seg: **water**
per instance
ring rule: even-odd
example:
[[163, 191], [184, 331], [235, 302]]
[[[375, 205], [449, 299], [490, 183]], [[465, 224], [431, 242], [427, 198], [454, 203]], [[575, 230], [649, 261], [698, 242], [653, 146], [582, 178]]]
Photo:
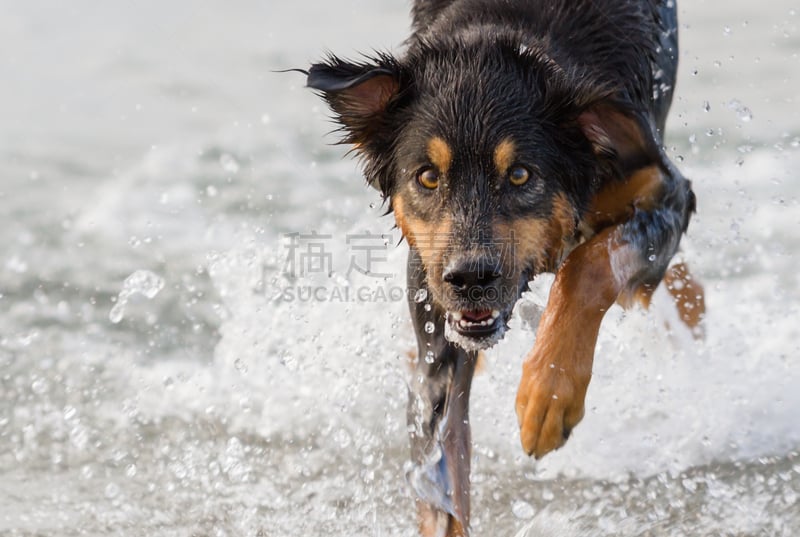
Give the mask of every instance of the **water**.
[[[346, 55], [378, 48], [397, 49], [409, 26], [406, 2], [171, 2], [103, 3], [79, 0], [61, 5], [3, 1], [0, 106], [0, 387], [0, 535], [410, 535], [413, 503], [401, 477], [407, 457], [405, 411], [407, 355], [415, 346], [401, 291], [405, 250], [374, 191], [364, 187], [353, 164], [331, 141], [325, 108], [303, 86], [302, 76], [271, 71], [305, 65], [328, 48]], [[474, 462], [473, 521], [476, 535], [513, 535], [530, 523], [544, 535], [799, 535], [800, 531], [798, 312], [800, 284], [796, 266], [800, 244], [797, 171], [800, 164], [800, 8], [789, 0], [719, 5], [706, 0], [681, 4], [683, 52], [677, 97], [668, 129], [670, 153], [695, 184], [700, 206], [683, 250], [707, 288], [709, 313], [706, 344], [698, 345], [678, 329], [669, 335], [658, 329], [671, 311], [657, 305], [653, 313], [610, 311], [601, 333], [585, 418], [564, 449], [536, 463], [521, 455], [512, 405], [522, 357], [533, 339], [531, 327], [518, 320], [506, 340], [490, 351], [473, 391]], [[519, 307], [533, 314], [546, 297], [548, 277], [542, 277]], [[307, 270], [295, 280], [284, 275], [289, 261]], [[293, 254], [323, 252], [312, 266]]]

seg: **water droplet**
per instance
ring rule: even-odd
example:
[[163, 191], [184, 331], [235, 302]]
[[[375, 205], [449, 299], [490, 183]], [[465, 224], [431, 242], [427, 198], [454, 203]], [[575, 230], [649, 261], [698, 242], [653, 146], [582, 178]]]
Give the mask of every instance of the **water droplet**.
[[345, 448], [349, 446], [352, 439], [350, 435], [347, 430], [342, 428], [338, 429], [334, 435], [334, 440], [341, 448]]
[[427, 290], [424, 288], [420, 288], [415, 292], [414, 299], [416, 303], [420, 303], [426, 300], [427, 298]]
[[164, 280], [159, 276], [153, 272], [148, 270], [137, 270], [125, 279], [123, 286], [123, 291], [127, 291], [131, 294], [138, 293], [143, 295], [149, 299], [153, 299], [164, 286]]
[[752, 111], [740, 101], [737, 99], [732, 99], [728, 104], [728, 108], [736, 113], [737, 117], [744, 122], [748, 122], [752, 120], [753, 116]]
[[243, 447], [241, 441], [235, 436], [231, 436], [228, 441], [225, 452], [228, 456], [235, 457], [240, 456], [243, 452]]
[[654, 254], [650, 254], [652, 255], [648, 256], [648, 260], [651, 262], [654, 262], [656, 259], [656, 255]]
[[148, 270], [137, 270], [126, 278], [123, 283], [123, 287], [118, 296], [116, 303], [109, 312], [109, 320], [113, 323], [118, 323], [124, 318], [125, 308], [130, 297], [136, 294], [140, 294], [149, 299], [153, 298], [164, 288], [164, 280], [159, 276], [153, 272]]
[[294, 356], [288, 354], [281, 359], [281, 364], [291, 371], [299, 371], [299, 360]]
[[427, 364], [433, 364], [435, 360], [435, 356], [433, 352], [431, 351], [427, 351], [427, 352], [424, 359]]
[[93, 467], [89, 464], [87, 464], [82, 467], [80, 472], [83, 479], [90, 479], [94, 476], [94, 472]]
[[37, 378], [31, 383], [31, 388], [34, 394], [41, 395], [45, 393], [49, 390], [49, 384], [46, 379], [42, 378]]
[[185, 465], [180, 463], [175, 463], [172, 468], [173, 473], [178, 480], [183, 480], [187, 477], [188, 471]]
[[206, 188], [206, 196], [209, 197], [214, 197], [217, 195], [218, 191], [216, 187], [212, 185], [208, 185]]
[[511, 509], [513, 514], [516, 518], [525, 520], [529, 519], [533, 517], [535, 513], [533, 506], [529, 503], [523, 500], [517, 500], [513, 502]]
[[11, 271], [16, 273], [21, 274], [25, 273], [28, 269], [28, 264], [23, 260], [16, 255], [14, 255], [6, 262], [6, 267]]
[[219, 158], [219, 162], [223, 169], [227, 172], [234, 174], [238, 172], [240, 168], [238, 161], [231, 155], [227, 153], [223, 153]]
[[129, 464], [126, 468], [125, 473], [127, 477], [132, 478], [136, 476], [137, 472], [137, 468], [135, 464]]
[[703, 102], [703, 108], [705, 112], [709, 112], [711, 108], [710, 102], [706, 100], [706, 101]]
[[435, 327], [434, 323], [429, 321], [425, 323], [424, 328], [426, 333], [430, 334], [434, 333], [435, 329]]
[[87, 429], [79, 425], [70, 429], [69, 434], [70, 442], [77, 448], [81, 450], [85, 448], [89, 440], [89, 434]]
[[104, 492], [107, 499], [112, 499], [118, 496], [120, 492], [120, 488], [114, 483], [109, 483], [105, 488]]
[[112, 323], [116, 324], [122, 321], [124, 317], [124, 307], [128, 300], [119, 300], [112, 308], [109, 313], [109, 319]]

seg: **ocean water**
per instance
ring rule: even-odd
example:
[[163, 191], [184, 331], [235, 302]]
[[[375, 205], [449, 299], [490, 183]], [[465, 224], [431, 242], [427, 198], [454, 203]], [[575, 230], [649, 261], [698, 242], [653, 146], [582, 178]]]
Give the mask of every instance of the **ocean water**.
[[[414, 344], [402, 291], [406, 250], [375, 192], [365, 187], [355, 164], [334, 141], [324, 105], [303, 86], [303, 76], [273, 71], [306, 65], [329, 49], [348, 56], [377, 49], [399, 50], [409, 27], [407, 1], [272, 1], [0, 2], [0, 494], [0, 536], [164, 535], [168, 536], [413, 535], [413, 503], [402, 473], [408, 457], [405, 418], [407, 357]], [[534, 339], [533, 327], [517, 319], [506, 339], [489, 352], [472, 394], [474, 535], [689, 536], [800, 536], [800, 314], [798, 171], [800, 164], [800, 5], [790, 0], [716, 2], [696, 0], [680, 3], [682, 49], [679, 82], [666, 137], [671, 156], [694, 182], [699, 204], [682, 252], [707, 289], [706, 341], [660, 329], [672, 310], [658, 302], [651, 312], [611, 310], [601, 330], [585, 418], [564, 448], [536, 463], [521, 454], [513, 404], [522, 357]], [[541, 276], [518, 308], [535, 312], [545, 299], [549, 280]], [[379, 277], [360, 273], [368, 260]]]

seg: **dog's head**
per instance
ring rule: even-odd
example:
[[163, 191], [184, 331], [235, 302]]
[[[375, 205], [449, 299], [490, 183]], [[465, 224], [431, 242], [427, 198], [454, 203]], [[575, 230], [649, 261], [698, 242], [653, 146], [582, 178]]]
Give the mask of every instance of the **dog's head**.
[[356, 64], [332, 56], [310, 68], [307, 85], [319, 91], [329, 104], [344, 135], [343, 143], [353, 144], [363, 160], [366, 179], [389, 200], [398, 225], [411, 247], [419, 252], [431, 296], [447, 314], [447, 338], [471, 350], [490, 346], [501, 337], [510, 313], [526, 283], [541, 271], [551, 269], [559, 262], [565, 243], [575, 237], [576, 225], [603, 176], [625, 173], [625, 169], [653, 156], [652, 135], [644, 131], [646, 122], [637, 118], [611, 88], [588, 84], [584, 73], [566, 71], [535, 48], [477, 38], [470, 42], [415, 46], [401, 61], [385, 54]]

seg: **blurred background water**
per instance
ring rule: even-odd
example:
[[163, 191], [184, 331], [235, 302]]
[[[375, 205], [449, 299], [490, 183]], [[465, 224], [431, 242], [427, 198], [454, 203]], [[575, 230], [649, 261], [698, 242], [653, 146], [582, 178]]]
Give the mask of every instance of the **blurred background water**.
[[[275, 74], [273, 70], [306, 66], [328, 49], [346, 56], [378, 49], [399, 50], [409, 26], [407, 1], [365, 0], [106, 2], [0, 2], [0, 410], [0, 535], [412, 535], [412, 500], [402, 477], [406, 457], [406, 354], [415, 346], [404, 302], [391, 299], [393, 290], [403, 286], [405, 250], [377, 198], [333, 139], [326, 111], [298, 74]], [[546, 535], [800, 535], [800, 373], [798, 333], [800, 217], [797, 178], [800, 161], [800, 4], [789, 0], [762, 2], [687, 0], [680, 4], [682, 50], [679, 83], [668, 130], [669, 152], [694, 183], [700, 204], [683, 251], [709, 293], [706, 343], [659, 329], [669, 309], [609, 313], [600, 336], [586, 417], [565, 448], [537, 463], [521, 455], [512, 403], [522, 357], [533, 341], [533, 329], [521, 322], [489, 355], [473, 393], [475, 535], [511, 535], [531, 522]], [[288, 233], [315, 233], [331, 256], [334, 275], [287, 278]], [[350, 269], [354, 247], [348, 236], [384, 233], [380, 279]], [[284, 289], [319, 285], [327, 292], [312, 299], [285, 296]], [[547, 292], [544, 276], [524, 302], [534, 308]], [[342, 300], [345, 289], [369, 291], [355, 300]]]

